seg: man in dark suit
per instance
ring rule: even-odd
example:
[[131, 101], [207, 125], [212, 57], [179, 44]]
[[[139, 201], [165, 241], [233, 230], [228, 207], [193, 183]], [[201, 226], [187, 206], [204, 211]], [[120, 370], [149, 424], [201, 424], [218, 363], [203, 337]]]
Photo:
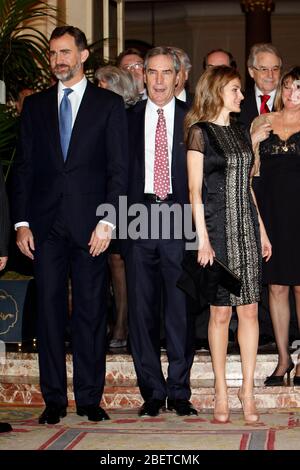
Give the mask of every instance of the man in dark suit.
[[[175, 203], [181, 209], [188, 201], [188, 195], [185, 147], [183, 141], [183, 122], [187, 108], [185, 104], [174, 97], [180, 64], [178, 57], [170, 48], [158, 47], [149, 51], [146, 56], [144, 74], [148, 92], [148, 100], [139, 103], [128, 112], [129, 138], [129, 171], [131, 175], [128, 192], [128, 205], [140, 204], [141, 210], [145, 210], [145, 216], [140, 228], [144, 236], [137, 237], [130, 230], [125, 253], [127, 273], [129, 304], [129, 336], [139, 386], [144, 403], [139, 413], [140, 416], [157, 416], [166, 403], [169, 410], [174, 410], [180, 415], [198, 414], [189, 401], [191, 393], [189, 380], [193, 357], [193, 349], [191, 321], [187, 312], [185, 295], [175, 286], [180, 275], [185, 243], [182, 236], [176, 239], [175, 223], [169, 221], [165, 213], [162, 217], [162, 224], [156, 223], [155, 210], [168, 212]], [[160, 359], [160, 296], [163, 287], [166, 346], [169, 364], [167, 381], [163, 375]], [[170, 236], [162, 234], [164, 229], [170, 230]], [[147, 224], [152, 233], [145, 233]]]
[[251, 77], [254, 81], [254, 86], [250, 88], [246, 89], [243, 100], [241, 104], [241, 111], [239, 119], [248, 129], [255, 117], [262, 113], [268, 112], [273, 110], [274, 100], [281, 73], [282, 64], [282, 60], [276, 47], [268, 43], [260, 43], [252, 46], [247, 63], [248, 67], [248, 71]]
[[109, 91], [97, 87], [88, 82], [83, 71], [83, 65], [89, 55], [85, 34], [77, 28], [69, 26], [55, 28], [50, 39], [50, 63], [51, 69], [59, 83], [45, 91], [26, 98], [21, 119], [21, 130], [14, 175], [13, 215], [17, 234], [17, 245], [24, 254], [33, 260], [38, 297], [38, 344], [41, 388], [46, 407], [39, 419], [40, 423], [56, 424], [66, 415], [67, 399], [67, 384], [64, 335], [67, 318], [68, 292], [68, 280], [70, 275], [72, 286], [72, 306], [71, 325], [73, 360], [73, 384], [78, 416], [86, 416], [93, 422], [110, 418], [99, 405], [103, 391], [105, 376], [106, 320], [106, 253], [115, 221], [108, 217], [104, 220], [96, 215], [97, 206], [106, 202], [117, 209], [119, 195], [127, 192], [127, 130], [126, 117], [122, 98]]
[[[8, 257], [8, 248], [10, 227], [9, 214], [7, 197], [5, 188], [5, 184], [3, 176], [1, 164], [0, 165], [0, 272], [4, 269], [7, 263]], [[0, 433], [12, 431], [11, 425], [8, 423], [0, 422]]]

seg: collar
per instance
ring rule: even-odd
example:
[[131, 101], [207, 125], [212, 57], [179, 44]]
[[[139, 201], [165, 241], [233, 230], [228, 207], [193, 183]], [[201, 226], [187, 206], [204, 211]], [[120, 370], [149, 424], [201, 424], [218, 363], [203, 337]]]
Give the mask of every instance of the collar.
[[64, 85], [60, 80], [58, 83], [58, 93], [61, 94], [62, 94], [64, 89], [66, 88], [70, 88], [74, 91], [80, 95], [83, 95], [84, 92], [87, 84], [87, 80], [86, 76], [82, 76], [84, 77], [78, 82], [71, 87], [68, 87]]
[[147, 107], [152, 111], [157, 111], [157, 109], [163, 109], [165, 114], [173, 111], [173, 110], [175, 106], [175, 98], [174, 95], [170, 102], [165, 105], [166, 106], [161, 107], [156, 104], [148, 97], [147, 103]]
[[[256, 98], [259, 98], [260, 96], [265, 94], [266, 93], [263, 93], [255, 84], [255, 94]], [[269, 96], [270, 94], [270, 101], [273, 101], [274, 98], [276, 93], [276, 89], [273, 90], [267, 93]]]
[[177, 99], [179, 99], [181, 101], [186, 102], [187, 94], [186, 95], [186, 91], [184, 88], [177, 97]]

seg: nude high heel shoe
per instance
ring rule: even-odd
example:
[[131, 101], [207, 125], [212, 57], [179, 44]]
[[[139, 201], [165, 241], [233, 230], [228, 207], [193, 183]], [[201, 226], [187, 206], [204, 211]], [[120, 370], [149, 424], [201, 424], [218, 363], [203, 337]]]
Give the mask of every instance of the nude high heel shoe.
[[254, 423], [258, 422], [259, 418], [259, 415], [256, 409], [255, 400], [253, 395], [246, 396], [242, 394], [241, 389], [239, 389], [238, 393], [238, 397], [241, 403], [244, 415], [245, 422], [248, 423]]
[[221, 423], [227, 423], [229, 420], [229, 416], [228, 397], [225, 395], [215, 395], [214, 402], [214, 420]]

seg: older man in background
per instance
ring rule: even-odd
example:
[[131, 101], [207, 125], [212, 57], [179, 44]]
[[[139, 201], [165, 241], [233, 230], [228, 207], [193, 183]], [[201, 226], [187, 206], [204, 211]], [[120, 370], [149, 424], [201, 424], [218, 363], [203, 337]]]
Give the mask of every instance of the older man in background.
[[144, 63], [143, 57], [140, 51], [134, 48], [128, 48], [119, 54], [116, 60], [116, 64], [120, 69], [129, 71], [134, 79], [138, 88], [141, 100], [147, 99], [147, 93], [144, 82], [144, 75], [143, 71]]
[[258, 115], [273, 111], [274, 100], [281, 73], [282, 65], [282, 60], [276, 47], [269, 43], [259, 43], [252, 46], [247, 63], [248, 67], [248, 71], [251, 77], [254, 81], [254, 85], [245, 90], [244, 99], [241, 104], [241, 111], [239, 120], [249, 129], [252, 122]]

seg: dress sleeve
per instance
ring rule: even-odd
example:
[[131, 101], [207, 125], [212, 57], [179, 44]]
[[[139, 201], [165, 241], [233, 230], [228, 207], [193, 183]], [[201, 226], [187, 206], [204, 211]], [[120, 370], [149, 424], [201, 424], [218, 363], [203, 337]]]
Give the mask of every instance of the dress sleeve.
[[197, 151], [203, 153], [205, 153], [205, 142], [204, 138], [203, 131], [198, 125], [192, 125], [190, 129], [188, 134], [187, 145], [187, 150], [192, 150]]

